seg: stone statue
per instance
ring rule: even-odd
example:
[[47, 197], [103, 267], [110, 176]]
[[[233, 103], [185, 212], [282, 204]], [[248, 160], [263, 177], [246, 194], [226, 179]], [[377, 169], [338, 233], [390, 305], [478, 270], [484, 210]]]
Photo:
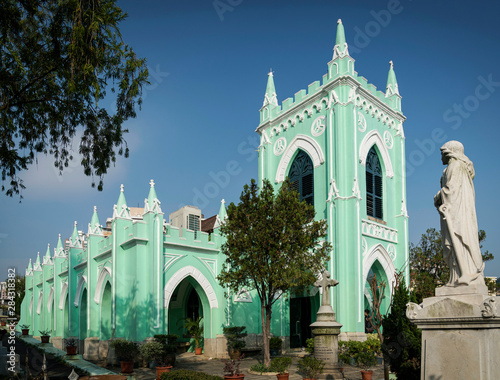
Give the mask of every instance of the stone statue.
[[323, 288], [322, 301], [321, 306], [330, 306], [329, 287], [338, 285], [338, 281], [334, 279], [330, 279], [330, 274], [329, 272], [325, 270], [322, 274], [322, 279], [314, 283], [314, 286]]
[[446, 286], [456, 287], [462, 285], [484, 285], [484, 278], [483, 273], [484, 265], [479, 245], [477, 220], [475, 206], [475, 193], [473, 183], [475, 174], [472, 162], [465, 156], [463, 145], [457, 141], [449, 141], [441, 147], [443, 165], [447, 165], [441, 178], [441, 190], [434, 196], [434, 203], [440, 215], [443, 252], [443, 257], [450, 269], [450, 277]]

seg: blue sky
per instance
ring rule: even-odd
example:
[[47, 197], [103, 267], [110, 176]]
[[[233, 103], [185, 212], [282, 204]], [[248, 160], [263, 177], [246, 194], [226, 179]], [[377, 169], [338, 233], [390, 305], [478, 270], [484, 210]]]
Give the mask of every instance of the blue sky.
[[257, 177], [257, 125], [269, 71], [272, 67], [279, 103], [323, 76], [332, 57], [337, 19], [342, 18], [351, 55], [356, 61], [354, 69], [379, 89], [385, 91], [389, 61], [393, 60], [402, 99], [408, 168], [407, 195], [411, 241], [416, 242], [428, 227], [438, 227], [439, 217], [433, 206], [433, 196], [437, 192], [442, 169], [439, 148], [444, 142], [453, 139], [463, 142], [466, 154], [474, 163], [478, 225], [488, 233], [485, 248], [499, 257], [486, 265], [485, 275], [500, 276], [500, 238], [495, 228], [500, 202], [495, 197], [500, 184], [498, 164], [493, 153], [498, 151], [500, 87], [500, 30], [496, 27], [500, 5], [493, 1], [337, 1], [163, 0], [128, 0], [118, 2], [130, 17], [120, 25], [123, 36], [139, 56], [147, 57], [151, 84], [145, 91], [144, 104], [136, 119], [127, 122], [130, 158], [118, 160], [105, 179], [103, 192], [90, 188], [91, 180], [84, 176], [78, 164], [73, 164], [59, 177], [49, 158], [42, 156], [23, 177], [27, 187], [23, 202], [0, 195], [0, 269], [7, 273], [7, 268], [14, 266], [23, 274], [29, 258], [35, 259], [38, 251], [43, 255], [49, 242], [53, 251], [59, 232], [65, 238], [70, 236], [75, 219], [85, 232], [96, 204], [101, 224], [110, 216], [123, 182], [128, 206], [143, 206], [152, 177], [166, 216], [185, 204], [198, 205], [207, 218], [219, 211], [221, 199], [237, 202], [244, 184]]

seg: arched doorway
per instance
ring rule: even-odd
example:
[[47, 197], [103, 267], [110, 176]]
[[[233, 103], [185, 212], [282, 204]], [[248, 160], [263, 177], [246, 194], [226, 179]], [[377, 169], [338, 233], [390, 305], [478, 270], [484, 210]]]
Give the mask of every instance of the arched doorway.
[[378, 260], [375, 260], [370, 269], [365, 283], [364, 296], [365, 294], [364, 301], [365, 309], [372, 311], [373, 299], [374, 296], [370, 284], [374, 276], [379, 284], [381, 282], [385, 283], [385, 287], [382, 295], [379, 293], [380, 289], [376, 289], [378, 300], [383, 294], [383, 298], [381, 302], [380, 311], [382, 315], [385, 315], [390, 305], [391, 291], [391, 284], [382, 266]]
[[107, 281], [103, 291], [101, 302], [101, 312], [100, 310], [101, 315], [100, 334], [100, 340], [109, 340], [111, 337], [111, 331], [112, 333], [111, 326], [112, 309], [111, 294], [111, 285], [109, 281]]
[[310, 296], [307, 291], [300, 294], [293, 295], [290, 299], [289, 319], [290, 325], [290, 348], [306, 347], [306, 339], [312, 338], [312, 334], [310, 326], [315, 321], [316, 315], [320, 305], [319, 292], [313, 296]]

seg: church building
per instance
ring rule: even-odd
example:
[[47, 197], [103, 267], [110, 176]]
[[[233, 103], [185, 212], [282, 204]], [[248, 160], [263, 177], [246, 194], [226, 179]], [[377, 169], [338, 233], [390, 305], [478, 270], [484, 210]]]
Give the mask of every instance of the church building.
[[[334, 246], [326, 268], [340, 284], [329, 292], [337, 321], [343, 325], [340, 339], [364, 339], [364, 310], [371, 307], [371, 298], [368, 282], [373, 275], [387, 284], [382, 309], [388, 308], [396, 272], [402, 270], [408, 281], [408, 217], [406, 208], [405, 145], [401, 99], [392, 62], [389, 69], [386, 92], [379, 91], [356, 71], [346, 43], [343, 25], [339, 19], [333, 56], [321, 81], [316, 81], [279, 104], [272, 71], [269, 75], [257, 132], [260, 136], [259, 157], [259, 182], [266, 178], [278, 189], [288, 176], [302, 199], [315, 207], [317, 219], [325, 219], [328, 224], [328, 239]], [[186, 341], [182, 320], [203, 316], [204, 332], [203, 344], [205, 355], [224, 358], [227, 354], [222, 330], [223, 326], [246, 326], [248, 347], [262, 346], [262, 333], [259, 298], [252, 289], [242, 289], [236, 294], [229, 294], [215, 280], [225, 259], [220, 250], [223, 240], [217, 230], [227, 215], [223, 200], [218, 214], [205, 219], [198, 207], [186, 206], [165, 217], [153, 180], [143, 208], [128, 207], [123, 185], [111, 217], [102, 226], [95, 207], [86, 234], [75, 223], [72, 236], [63, 243], [60, 235], [53, 254], [49, 248], [44, 256], [29, 264], [26, 273], [26, 293], [22, 304], [20, 324], [30, 325], [30, 334], [40, 336], [39, 330], [50, 330], [53, 344], [61, 348], [65, 337], [77, 337], [80, 342], [80, 352], [88, 359], [98, 359], [106, 355], [109, 339], [120, 337], [139, 342], [158, 334], [176, 334]], [[310, 326], [320, 305], [320, 290], [312, 286], [307, 291], [285, 294], [274, 305], [271, 333], [284, 339], [286, 349], [302, 347], [311, 335]]]

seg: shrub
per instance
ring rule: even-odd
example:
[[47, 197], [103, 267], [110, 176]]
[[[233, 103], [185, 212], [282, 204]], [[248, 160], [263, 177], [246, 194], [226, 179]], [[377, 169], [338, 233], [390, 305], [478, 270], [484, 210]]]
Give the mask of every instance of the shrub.
[[281, 350], [282, 346], [282, 341], [280, 337], [272, 337], [270, 340], [270, 349], [273, 350], [277, 350], [277, 351]]
[[234, 326], [232, 327], [224, 327], [223, 332], [227, 340], [227, 344], [228, 352], [230, 352], [234, 349], [240, 349], [245, 347], [245, 341], [242, 339], [247, 336], [247, 332], [242, 332], [247, 328], [244, 326]]
[[310, 338], [306, 340], [306, 352], [310, 354], [314, 354], [314, 338]]
[[298, 367], [299, 371], [304, 377], [309, 378], [315, 378], [322, 373], [325, 363], [320, 359], [316, 358], [312, 356], [306, 356], [298, 362]]
[[111, 342], [110, 345], [115, 350], [116, 354], [120, 361], [133, 361], [136, 357], [139, 351], [137, 344], [133, 342], [130, 342], [124, 339], [116, 339]]
[[205, 373], [184, 369], [178, 369], [180, 370], [175, 370], [171, 372], [161, 374], [160, 380], [224, 380], [223, 377], [205, 374]]
[[384, 341], [382, 347], [385, 359], [388, 359], [391, 371], [395, 372], [398, 378], [410, 380], [420, 380], [421, 346], [421, 330], [415, 325], [410, 322], [406, 316], [406, 304], [410, 301], [414, 301], [414, 297], [410, 295], [403, 278], [395, 288], [390, 312], [383, 322]]
[[286, 373], [288, 369], [292, 363], [292, 359], [289, 357], [280, 357], [272, 360], [270, 366], [271, 372], [276, 372], [280, 374], [285, 373]]

